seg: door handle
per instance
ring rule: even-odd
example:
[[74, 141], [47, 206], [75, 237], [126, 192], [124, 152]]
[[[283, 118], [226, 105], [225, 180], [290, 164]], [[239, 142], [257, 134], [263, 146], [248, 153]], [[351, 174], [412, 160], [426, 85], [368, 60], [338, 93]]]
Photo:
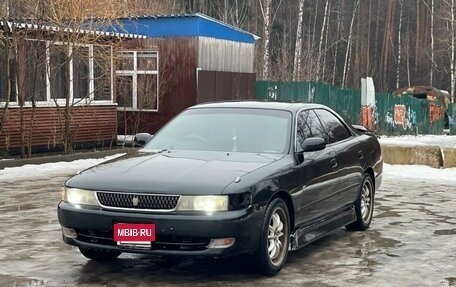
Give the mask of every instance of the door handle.
[[363, 159], [364, 156], [363, 155], [362, 151], [358, 151], [358, 155], [359, 159]]
[[337, 163], [336, 159], [334, 158], [335, 159], [331, 159], [330, 163], [332, 168], [336, 168], [338, 164]]

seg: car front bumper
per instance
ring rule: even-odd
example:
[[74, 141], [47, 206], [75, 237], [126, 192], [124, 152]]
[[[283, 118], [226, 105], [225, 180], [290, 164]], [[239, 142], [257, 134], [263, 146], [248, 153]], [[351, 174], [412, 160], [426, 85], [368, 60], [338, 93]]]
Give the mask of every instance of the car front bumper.
[[[106, 210], [99, 207], [81, 207], [72, 205], [62, 201], [58, 206], [58, 218], [61, 226], [76, 230], [77, 238], [71, 238], [63, 235], [63, 240], [68, 244], [76, 246], [134, 253], [139, 253], [163, 255], [211, 256], [226, 256], [255, 251], [258, 245], [264, 210], [252, 206], [243, 210], [204, 214], [142, 213]], [[113, 238], [113, 223], [153, 223], [156, 227], [156, 241], [152, 243], [151, 248], [137, 248], [117, 245]], [[235, 238], [235, 242], [232, 246], [225, 248], [208, 248], [209, 243], [212, 239]]]

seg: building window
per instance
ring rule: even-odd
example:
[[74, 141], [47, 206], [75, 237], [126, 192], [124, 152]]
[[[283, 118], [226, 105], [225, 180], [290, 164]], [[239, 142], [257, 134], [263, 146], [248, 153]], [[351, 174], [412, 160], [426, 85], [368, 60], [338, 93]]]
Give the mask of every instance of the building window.
[[123, 51], [118, 54], [116, 65], [116, 97], [119, 109], [126, 110], [158, 111], [159, 103], [158, 94], [159, 88], [158, 65], [158, 51]]
[[[93, 54], [94, 90], [94, 94], [93, 99], [96, 101], [112, 101], [112, 64], [111, 47], [101, 46], [93, 46]], [[105, 56], [109, 54], [109, 57]]]
[[117, 102], [119, 107], [132, 108], [133, 94], [133, 77], [131, 76], [118, 75], [116, 78], [116, 88]]
[[25, 48], [25, 67], [27, 67], [25, 70], [25, 101], [35, 102], [38, 101], [47, 101], [46, 80], [46, 43], [38, 41], [26, 41]]
[[[9, 96], [9, 102], [12, 103], [17, 101], [16, 94], [16, 63], [14, 55], [14, 51], [11, 50], [0, 44], [0, 67], [2, 67], [0, 70], [0, 102], [6, 103]], [[9, 75], [7, 72], [7, 63], [9, 63]]]
[[90, 82], [91, 76], [90, 53], [90, 47], [84, 46], [82, 47], [72, 48], [72, 59], [73, 91], [73, 98], [78, 99], [85, 99], [90, 97]]
[[50, 69], [50, 83], [51, 99], [66, 99], [67, 89], [69, 77], [68, 72], [68, 66], [69, 64], [67, 58], [66, 46], [58, 45], [50, 45], [49, 51], [50, 57], [50, 63], [49, 61]]
[[[25, 62], [25, 79], [24, 83], [25, 106], [30, 106], [32, 101], [41, 106], [46, 106], [64, 103], [69, 94], [70, 104], [107, 103], [112, 103], [112, 47], [89, 44], [79, 44], [71, 45], [61, 42], [53, 42], [27, 39], [23, 50]], [[18, 100], [16, 79], [17, 75], [14, 57], [8, 56], [4, 48], [0, 47], [0, 66], [5, 67], [9, 57], [11, 66], [9, 78], [4, 71], [0, 71], [0, 103], [5, 103], [9, 79], [11, 83], [10, 102], [11, 106], [18, 106]]]

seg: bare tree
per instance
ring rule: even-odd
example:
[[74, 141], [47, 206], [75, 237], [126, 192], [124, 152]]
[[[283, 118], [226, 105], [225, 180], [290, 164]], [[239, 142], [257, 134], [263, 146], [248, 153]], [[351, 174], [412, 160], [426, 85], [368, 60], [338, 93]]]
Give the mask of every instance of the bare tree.
[[260, 4], [261, 9], [264, 21], [263, 30], [264, 28], [263, 37], [263, 66], [261, 79], [269, 79], [270, 57], [270, 38], [272, 21], [271, 8], [272, 0], [258, 0]]
[[[431, 0], [431, 24], [430, 28], [431, 40], [431, 57], [430, 76], [430, 81], [429, 83], [431, 87], [433, 84], [433, 74], [435, 65], [434, 54], [435, 45], [434, 44], [434, 15], [435, 9], [434, 0]], [[404, 0], [401, 0], [401, 15], [402, 13], [402, 1]]]
[[[115, 6], [119, 7], [118, 11], [116, 11], [117, 15], [125, 17], [132, 16], [156, 14], [166, 14], [169, 8], [167, 4], [166, 6], [164, 0], [157, 0], [153, 1], [147, 0], [113, 0], [114, 2], [116, 1]], [[191, 3], [195, 6], [196, 4]]]
[[411, 80], [410, 61], [411, 56], [410, 51], [411, 51], [410, 44], [410, 26], [409, 22], [407, 22], [406, 39], [407, 39], [405, 49], [406, 57], [407, 65], [406, 63], [407, 69], [407, 84], [410, 88], [411, 84]]
[[360, 0], [356, 0], [356, 1], [353, 8], [353, 12], [350, 25], [348, 41], [347, 46], [343, 71], [342, 84], [342, 88], [345, 88], [346, 86], [347, 79], [347, 75], [349, 71], [350, 61], [351, 48], [352, 44], [353, 30], [354, 22], [356, 17], [357, 9], [359, 5]]
[[455, 8], [454, 1], [455, 0], [451, 0], [451, 4], [450, 8], [451, 14], [451, 21], [450, 25], [451, 29], [451, 60], [450, 64], [451, 76], [451, 93], [453, 96], [454, 102], [456, 102], [456, 93], [455, 88], [456, 84], [456, 80], [455, 59], [455, 49], [456, 51], [455, 42], [455, 14], [454, 16], [455, 11], [454, 6]]
[[[400, 79], [401, 59], [402, 54], [401, 37], [402, 25], [403, 5], [403, 0], [399, 0], [400, 6], [399, 20], [398, 33], [398, 56], [396, 74], [396, 88], [397, 90], [400, 86]], [[432, 71], [431, 74], [432, 76]]]
[[[339, 48], [339, 41], [336, 41], [334, 47], [333, 67], [332, 76], [332, 80], [331, 84], [335, 86], [335, 82], [337, 67], [337, 60]], [[340, 38], [341, 32], [341, 28], [342, 16], [344, 5], [344, 0], [339, 1], [339, 7], [337, 23], [336, 34], [336, 39]]]
[[0, 33], [0, 50], [2, 61], [4, 64], [4, 73], [1, 74], [1, 81], [6, 84], [6, 91], [0, 91], [4, 93], [4, 105], [0, 106], [0, 131], [1, 133], [8, 117], [8, 110], [11, 98], [13, 85], [12, 87], [11, 71], [15, 62], [10, 61], [11, 55], [14, 59], [16, 56], [15, 49], [16, 45], [15, 43], [16, 37], [10, 37], [15, 34], [15, 26], [13, 21], [10, 27], [7, 23], [5, 26], [5, 22], [8, 23], [6, 19], [2, 20], [4, 21], [3, 29]]
[[[325, 34], [324, 47], [323, 52], [324, 50], [322, 68], [321, 72], [321, 76], [324, 81], [326, 81], [326, 77], [325, 79], [326, 73], [326, 69], [327, 71], [326, 65], [327, 53], [329, 49], [328, 44], [330, 29], [330, 20], [331, 18], [328, 13], [326, 24], [326, 30], [325, 28], [326, 33]], [[330, 1], [328, 11], [331, 11], [331, 3]]]
[[297, 81], [300, 77], [302, 50], [302, 42], [303, 38], [302, 31], [303, 22], [304, 6], [304, 0], [299, 0], [298, 16], [297, 23], [296, 37], [295, 46], [294, 60], [293, 69], [293, 81]]
[[321, 30], [320, 35], [320, 37], [318, 49], [317, 72], [317, 76], [316, 80], [319, 81], [320, 79], [320, 77], [319, 77], [321, 69], [324, 69], [324, 67], [321, 67], [321, 59], [324, 52], [323, 49], [324, 36], [325, 34], [327, 24], [325, 23], [329, 20], [328, 18], [328, 14], [329, 0], [326, 0], [326, 4], [325, 5], [323, 21]]

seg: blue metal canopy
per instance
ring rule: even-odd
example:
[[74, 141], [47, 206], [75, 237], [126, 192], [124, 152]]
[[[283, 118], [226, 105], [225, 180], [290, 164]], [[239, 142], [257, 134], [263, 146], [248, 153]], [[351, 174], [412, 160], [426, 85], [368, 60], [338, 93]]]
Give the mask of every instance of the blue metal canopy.
[[148, 37], [209, 37], [247, 43], [254, 43], [258, 38], [258, 36], [241, 29], [215, 19], [200, 13], [194, 14], [163, 15], [153, 16], [142, 16], [127, 18], [120, 18], [121, 27], [115, 27], [116, 32], [144, 35]]

